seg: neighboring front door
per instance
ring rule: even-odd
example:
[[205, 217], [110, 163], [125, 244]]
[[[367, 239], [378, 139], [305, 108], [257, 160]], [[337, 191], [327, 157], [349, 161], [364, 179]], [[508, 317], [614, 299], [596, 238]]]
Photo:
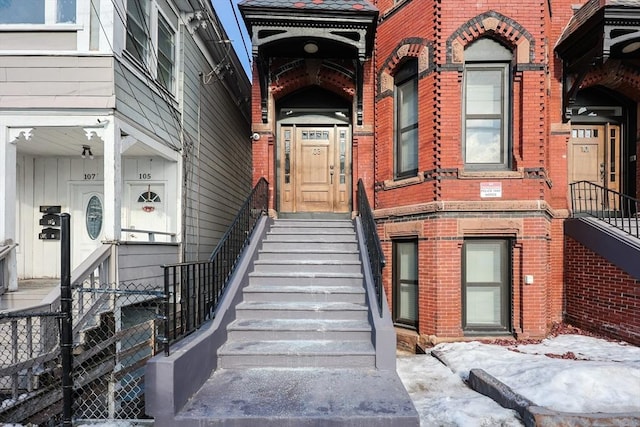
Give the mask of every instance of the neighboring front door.
[[95, 250], [101, 246], [104, 233], [104, 208], [103, 185], [90, 184], [92, 185], [75, 184], [71, 186], [72, 208], [71, 216], [72, 240], [72, 269], [76, 268], [85, 259]]
[[[612, 124], [588, 124], [580, 125], [572, 125], [572, 133], [570, 141], [569, 182], [588, 181], [619, 193], [621, 188], [620, 179], [620, 126]], [[598, 206], [598, 208], [617, 209], [617, 198], [611, 196], [607, 206]], [[587, 194], [575, 195], [581, 197], [592, 198]], [[606, 204], [601, 201], [599, 204]]]
[[350, 172], [351, 158], [351, 148], [348, 127], [344, 126], [315, 127], [282, 126], [279, 154], [280, 211], [285, 212], [350, 212], [351, 176]]
[[[149, 232], [161, 232], [165, 233], [167, 230], [166, 203], [165, 186], [161, 183], [148, 184], [127, 184], [127, 197], [126, 216], [123, 220], [123, 228], [128, 231], [123, 231], [123, 239], [133, 241], [152, 241], [162, 242], [171, 240], [167, 235], [151, 233], [151, 238]], [[133, 230], [143, 230], [139, 232]]]

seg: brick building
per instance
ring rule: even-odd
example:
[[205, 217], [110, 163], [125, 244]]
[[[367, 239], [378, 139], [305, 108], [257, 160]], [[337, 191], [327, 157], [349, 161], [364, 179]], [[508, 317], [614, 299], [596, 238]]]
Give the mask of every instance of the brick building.
[[637, 61], [640, 50], [640, 1], [629, 0], [568, 1], [355, 0], [244, 0], [239, 5], [252, 38], [254, 62], [253, 117], [253, 178], [269, 180], [272, 214], [353, 214], [357, 181], [362, 180], [371, 200], [387, 262], [383, 275], [387, 298], [400, 336], [423, 343], [483, 336], [544, 337], [553, 322], [564, 320], [565, 258], [564, 221], [571, 216], [570, 182], [584, 181], [628, 195], [636, 196], [637, 112], [640, 84]]

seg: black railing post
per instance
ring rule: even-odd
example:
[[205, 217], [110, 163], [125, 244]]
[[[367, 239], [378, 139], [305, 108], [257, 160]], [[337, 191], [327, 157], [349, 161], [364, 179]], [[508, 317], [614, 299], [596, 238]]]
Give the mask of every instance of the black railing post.
[[170, 299], [171, 297], [169, 281], [169, 267], [165, 266], [164, 269], [164, 300], [163, 315], [162, 319], [164, 331], [163, 334], [163, 347], [165, 356], [169, 356], [170, 352], [170, 344], [169, 346], [170, 338]]
[[63, 426], [72, 426], [73, 389], [73, 380], [72, 376], [73, 358], [72, 347], [73, 347], [72, 324], [72, 305], [70, 255], [71, 257], [70, 236], [70, 216], [67, 212], [60, 215], [61, 223], [61, 307], [62, 314], [61, 321], [61, 340], [62, 374], [63, 414]]

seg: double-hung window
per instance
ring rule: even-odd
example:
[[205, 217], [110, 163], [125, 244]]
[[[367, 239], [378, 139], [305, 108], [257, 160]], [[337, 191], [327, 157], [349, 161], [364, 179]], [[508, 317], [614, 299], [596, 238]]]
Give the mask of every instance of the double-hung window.
[[76, 0], [0, 0], [0, 24], [74, 24], [76, 21]]
[[510, 80], [510, 65], [512, 58], [511, 51], [489, 38], [484, 38], [473, 43], [465, 51], [463, 102], [463, 123], [464, 131], [463, 154], [465, 167], [470, 169], [487, 170], [509, 169], [511, 165], [511, 145], [509, 140]]
[[395, 95], [395, 178], [400, 179], [416, 176], [418, 169], [418, 90], [417, 59], [411, 58], [404, 63], [394, 77]]
[[393, 311], [394, 323], [412, 328], [417, 328], [418, 320], [418, 240], [399, 240], [393, 242]]
[[168, 21], [160, 12], [152, 0], [127, 0], [127, 33], [125, 49], [135, 60], [145, 67], [148, 72], [157, 80], [159, 84], [169, 91], [174, 90], [175, 72], [175, 42], [176, 32]]
[[173, 88], [174, 73], [175, 53], [175, 34], [166, 20], [162, 15], [158, 15], [158, 40], [157, 69], [157, 77], [160, 84], [171, 92]]
[[149, 20], [150, 4], [149, 0], [127, 0], [127, 25], [126, 50], [142, 64], [148, 64], [148, 50], [150, 43], [150, 29]]

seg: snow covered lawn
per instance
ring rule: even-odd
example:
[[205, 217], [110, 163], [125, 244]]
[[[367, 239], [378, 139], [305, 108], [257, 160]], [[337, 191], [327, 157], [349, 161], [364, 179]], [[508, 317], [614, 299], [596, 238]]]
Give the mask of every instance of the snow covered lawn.
[[431, 355], [399, 356], [398, 361], [398, 372], [417, 408], [423, 426], [518, 426], [522, 425], [515, 412], [501, 407], [492, 400], [471, 390], [462, 382], [468, 378], [470, 369], [480, 368], [512, 388], [516, 392], [540, 406], [559, 411], [584, 413], [595, 412], [640, 412], [640, 348], [581, 335], [560, 335], [537, 344], [498, 345], [475, 342], [441, 344], [435, 347], [443, 356], [448, 366], [443, 365]]

